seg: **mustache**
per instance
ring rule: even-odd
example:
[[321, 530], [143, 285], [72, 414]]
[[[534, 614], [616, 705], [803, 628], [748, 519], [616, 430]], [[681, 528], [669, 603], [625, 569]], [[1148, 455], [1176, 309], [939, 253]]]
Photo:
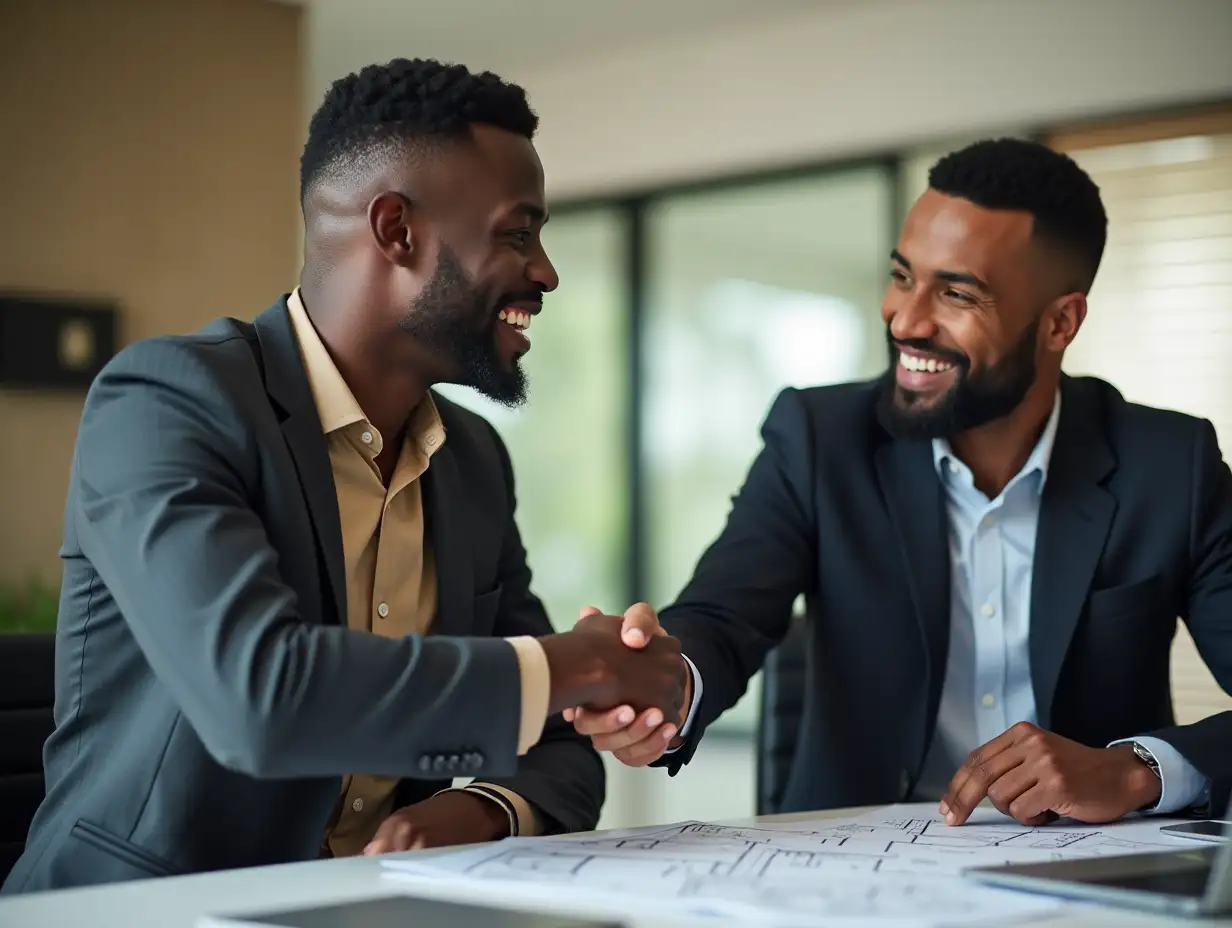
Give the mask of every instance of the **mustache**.
[[929, 354], [950, 362], [964, 369], [969, 368], [970, 364], [968, 357], [960, 352], [937, 345], [930, 340], [920, 338], [898, 339], [889, 336], [888, 340], [892, 348], [903, 349], [909, 349]]
[[533, 303], [542, 309], [544, 294], [542, 290], [538, 289], [529, 289], [520, 291], [512, 291], [502, 294], [497, 304], [497, 308], [516, 303]]

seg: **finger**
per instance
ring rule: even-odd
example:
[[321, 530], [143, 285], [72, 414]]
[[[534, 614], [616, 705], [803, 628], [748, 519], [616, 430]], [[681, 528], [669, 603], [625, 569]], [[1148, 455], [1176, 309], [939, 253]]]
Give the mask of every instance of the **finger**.
[[411, 836], [412, 827], [407, 823], [393, 819], [389, 819], [382, 823], [373, 839], [363, 850], [364, 855], [373, 855], [393, 852], [407, 849]]
[[612, 753], [636, 748], [647, 743], [669, 743], [676, 733], [676, 726], [670, 722], [659, 727], [647, 728], [637, 724], [615, 734], [593, 737], [592, 742], [597, 750]]
[[663, 726], [646, 738], [624, 749], [612, 753], [626, 766], [637, 767], [645, 766], [659, 759], [670, 745], [677, 733], [675, 725], [669, 724]]
[[574, 714], [575, 710], [571, 708], [567, 708], [562, 711], [562, 715], [565, 721], [570, 722], [574, 721]]
[[602, 611], [593, 606], [585, 606], [580, 611], [577, 621], [580, 621], [591, 616], [598, 615], [602, 615]]
[[1009, 808], [1009, 813], [1014, 819], [1022, 824], [1034, 827], [1046, 824], [1057, 817], [1051, 810], [1054, 797], [1044, 784], [1037, 782], [1034, 786], [1015, 799]]
[[940, 809], [948, 825], [962, 825], [987, 794], [988, 788], [997, 780], [1022, 763], [1022, 752], [1013, 745], [1000, 750], [994, 748], [997, 739], [972, 753], [957, 773], [941, 803]]
[[1007, 816], [1011, 815], [1010, 809], [1014, 801], [1035, 786], [1038, 782], [1038, 776], [1031, 765], [1023, 763], [1010, 770], [990, 785], [987, 790], [987, 795], [999, 812]]
[[[636, 712], [632, 707], [625, 705], [601, 712], [595, 712], [580, 708], [574, 709], [574, 726], [579, 733], [593, 737], [612, 734], [623, 730], [635, 724]], [[662, 721], [661, 713], [657, 720]], [[648, 712], [657, 712], [657, 710], [648, 710]]]
[[653, 635], [665, 634], [659, 625], [657, 616], [652, 608], [644, 603], [638, 603], [631, 607], [625, 612], [621, 632], [622, 641], [629, 647], [638, 648], [644, 647]]
[[949, 821], [952, 806], [956, 797], [970, 776], [972, 759], [978, 755], [982, 758], [990, 758], [1016, 744], [1019, 739], [1018, 726], [1014, 726], [983, 745], [969, 755], [967, 761], [956, 772], [943, 796], [939, 806], [940, 813]]

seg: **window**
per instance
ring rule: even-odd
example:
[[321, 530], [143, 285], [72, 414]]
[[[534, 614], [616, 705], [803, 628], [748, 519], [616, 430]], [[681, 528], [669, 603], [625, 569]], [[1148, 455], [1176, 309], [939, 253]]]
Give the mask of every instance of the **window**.
[[[648, 277], [642, 446], [647, 500], [647, 581], [652, 604], [661, 607], [673, 600], [688, 579], [699, 556], [723, 527], [730, 504], [761, 444], [760, 426], [776, 394], [786, 386], [809, 386], [873, 376], [885, 368], [886, 350], [879, 310], [891, 244], [892, 176], [887, 167], [873, 166], [723, 190], [671, 196], [647, 207]], [[710, 730], [753, 731], [759, 687], [756, 680], [745, 698]]]
[[[1152, 121], [1148, 123], [1068, 133], [1051, 140], [1054, 146], [1069, 153], [1099, 184], [1109, 219], [1109, 240], [1099, 274], [1090, 295], [1088, 318], [1065, 359], [1069, 373], [1097, 375], [1113, 384], [1130, 400], [1202, 416], [1212, 421], [1226, 457], [1232, 445], [1232, 370], [1226, 360], [1232, 353], [1232, 109]], [[1232, 701], [1213, 680], [1183, 626], [1173, 648], [1173, 690], [1178, 719], [1187, 723], [1232, 707]]]
[[445, 386], [440, 392], [489, 418], [507, 444], [514, 466], [518, 504], [518, 522], [534, 574], [534, 590], [541, 597], [556, 628], [568, 630], [584, 605], [620, 612], [626, 607], [627, 463], [627, 329], [623, 215], [613, 208], [555, 214], [544, 230], [545, 246], [560, 275], [560, 287], [545, 298], [544, 310], [531, 329], [532, 350], [522, 362], [530, 377], [530, 401], [517, 411], [501, 407], [464, 388]]

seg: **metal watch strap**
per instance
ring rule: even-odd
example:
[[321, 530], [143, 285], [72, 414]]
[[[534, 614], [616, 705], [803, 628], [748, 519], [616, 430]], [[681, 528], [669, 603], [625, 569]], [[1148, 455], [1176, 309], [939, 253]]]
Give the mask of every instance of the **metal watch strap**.
[[1130, 742], [1132, 749], [1136, 756], [1148, 766], [1158, 779], [1163, 780], [1158, 761], [1152, 752], [1138, 742]]

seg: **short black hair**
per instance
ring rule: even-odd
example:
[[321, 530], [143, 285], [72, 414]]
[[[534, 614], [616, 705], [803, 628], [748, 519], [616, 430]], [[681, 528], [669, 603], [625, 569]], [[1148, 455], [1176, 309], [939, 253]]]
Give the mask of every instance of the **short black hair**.
[[1072, 283], [1082, 292], [1088, 292], [1095, 278], [1106, 245], [1107, 219], [1098, 186], [1073, 159], [1038, 142], [1009, 138], [982, 140], [942, 157], [929, 171], [929, 187], [943, 194], [958, 197], [985, 208], [1024, 211], [1034, 217], [1034, 233], [1072, 257], [1077, 278]]
[[300, 166], [300, 200], [320, 178], [352, 171], [355, 162], [373, 152], [388, 151], [391, 145], [447, 143], [466, 140], [472, 125], [486, 124], [533, 140], [539, 119], [530, 107], [524, 89], [489, 72], [473, 73], [462, 64], [445, 64], [433, 59], [399, 59], [372, 65], [335, 81], [311, 120]]

